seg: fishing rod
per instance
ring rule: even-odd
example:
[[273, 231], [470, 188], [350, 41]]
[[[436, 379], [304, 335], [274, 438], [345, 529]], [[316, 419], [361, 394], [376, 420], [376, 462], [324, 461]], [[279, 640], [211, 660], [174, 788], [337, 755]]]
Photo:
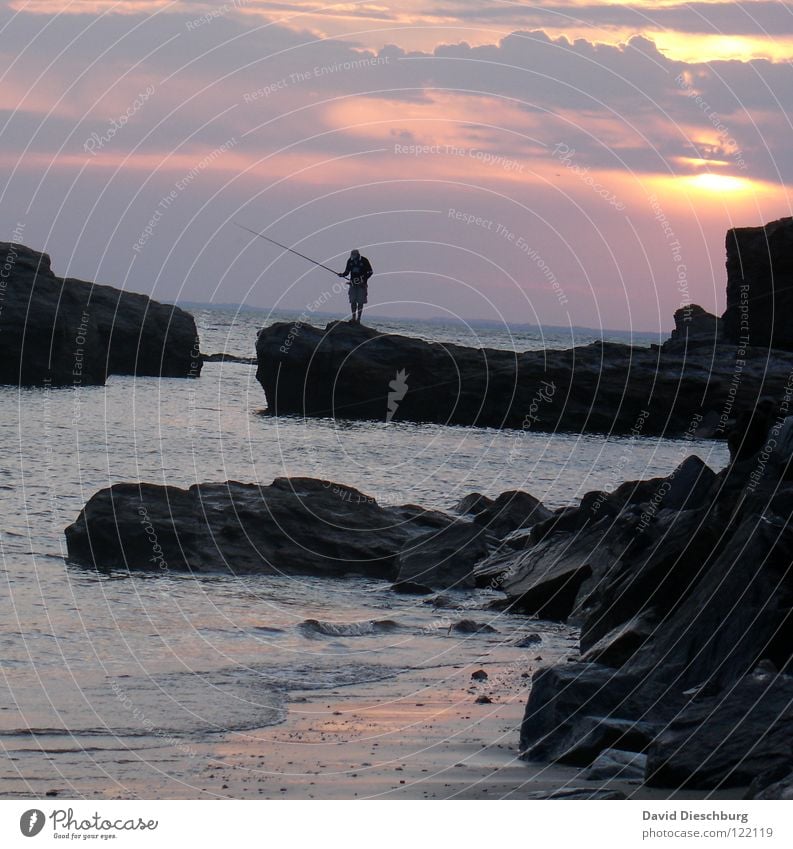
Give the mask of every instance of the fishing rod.
[[234, 221], [233, 223], [240, 228], [281, 248], [295, 254], [308, 261], [333, 273], [334, 275], [338, 276], [338, 273], [333, 269], [299, 252], [268, 237]]

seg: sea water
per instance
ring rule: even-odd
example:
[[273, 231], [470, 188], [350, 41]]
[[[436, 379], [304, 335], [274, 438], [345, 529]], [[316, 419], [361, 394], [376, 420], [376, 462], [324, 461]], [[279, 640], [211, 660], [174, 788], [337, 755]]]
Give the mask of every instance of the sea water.
[[[84, 782], [113, 779], [123, 757], [148, 764], [176, 741], [185, 748], [212, 735], [233, 734], [283, 721], [293, 690], [335, 688], [399, 675], [402, 670], [473, 659], [491, 645], [538, 629], [547, 640], [564, 639], [557, 627], [485, 608], [499, 594], [486, 590], [452, 595], [449, 611], [440, 611], [416, 598], [395, 595], [385, 581], [270, 576], [100, 573], [68, 563], [63, 532], [96, 490], [121, 481], [143, 481], [187, 487], [197, 482], [235, 480], [265, 484], [280, 476], [311, 476], [353, 485], [384, 504], [413, 503], [446, 510], [471, 490], [494, 496], [508, 489], [525, 489], [552, 508], [573, 503], [588, 490], [613, 488], [623, 480], [667, 475], [692, 452], [718, 471], [728, 459], [725, 446], [718, 442], [560, 434], [418, 424], [269, 417], [254, 366], [226, 361], [206, 365], [199, 380], [111, 377], [103, 388], [59, 389], [0, 387], [0, 581], [0, 743], [6, 756], [0, 769], [0, 795], [22, 794], [47, 775], [65, 780], [72, 796], [80, 796]], [[597, 333], [369, 319], [378, 329], [447, 342], [519, 350], [586, 344], [601, 336]], [[265, 323], [296, 317], [207, 308], [195, 310], [204, 352], [254, 357], [256, 332]], [[496, 633], [462, 638], [449, 631], [449, 623], [464, 616], [494, 625]], [[637, 336], [632, 344], [648, 344], [657, 338]], [[167, 761], [156, 768], [167, 775]]]

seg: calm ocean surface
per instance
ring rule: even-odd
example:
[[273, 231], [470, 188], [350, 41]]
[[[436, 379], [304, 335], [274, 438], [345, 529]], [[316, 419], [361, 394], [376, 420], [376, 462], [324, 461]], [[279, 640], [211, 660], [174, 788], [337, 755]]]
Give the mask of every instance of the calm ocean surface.
[[[106, 775], [118, 749], [147, 751], [174, 740], [189, 740], [229, 730], [237, 732], [281, 721], [290, 688], [328, 688], [395, 675], [402, 669], [460, 660], [460, 642], [438, 623], [439, 611], [390, 592], [386, 584], [362, 579], [339, 581], [299, 578], [99, 575], [66, 563], [63, 530], [97, 489], [125, 480], [188, 486], [199, 481], [269, 482], [277, 476], [309, 475], [350, 484], [386, 503], [416, 503], [445, 509], [473, 489], [493, 496], [507, 489], [523, 488], [553, 507], [571, 503], [588, 490], [613, 487], [623, 480], [668, 474], [688, 453], [698, 453], [715, 471], [723, 467], [728, 455], [723, 443], [565, 435], [394, 423], [277, 420], [261, 414], [266, 402], [251, 365], [208, 363], [199, 381], [111, 378], [103, 388], [52, 390], [0, 387], [0, 432], [4, 449], [0, 465], [0, 566], [3, 588], [0, 600], [0, 743], [7, 754], [0, 775], [0, 795], [44, 770], [40, 752], [96, 751], [95, 770]], [[368, 319], [378, 329], [449, 342], [521, 350], [591, 342], [595, 335], [538, 332]], [[276, 318], [262, 313], [195, 309], [204, 352], [253, 356], [257, 329]], [[497, 621], [498, 636], [477, 637], [481, 644], [544, 627], [521, 617], [480, 610], [493, 595], [485, 591], [458, 599], [480, 621]], [[58, 755], [47, 755], [46, 768], [59, 775]], [[634, 336], [633, 344], [649, 344], [655, 337]]]

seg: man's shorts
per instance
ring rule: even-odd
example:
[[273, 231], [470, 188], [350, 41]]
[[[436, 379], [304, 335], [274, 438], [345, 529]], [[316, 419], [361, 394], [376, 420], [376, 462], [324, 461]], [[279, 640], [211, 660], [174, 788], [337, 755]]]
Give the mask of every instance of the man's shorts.
[[348, 294], [350, 303], [352, 307], [361, 306], [367, 303], [368, 297], [368, 287], [365, 285], [358, 285], [350, 284]]

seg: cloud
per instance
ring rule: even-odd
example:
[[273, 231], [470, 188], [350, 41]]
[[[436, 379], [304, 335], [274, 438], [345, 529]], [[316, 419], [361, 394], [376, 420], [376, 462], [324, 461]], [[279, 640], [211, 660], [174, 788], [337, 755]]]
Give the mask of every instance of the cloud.
[[691, 33], [713, 33], [737, 35], [793, 35], [793, 14], [786, 4], [769, 0], [757, 0], [749, 3], [729, 3], [721, 2], [660, 5], [656, 3], [638, 4], [534, 4], [530, 6], [514, 4], [490, 4], [473, 7], [468, 4], [444, 4], [427, 9], [427, 16], [480, 22], [507, 22], [517, 27], [534, 27], [555, 30], [579, 26], [633, 28], [640, 31], [659, 28]]
[[[206, 6], [198, 3], [178, 12], [58, 15], [1, 12], [3, 84], [0, 99], [5, 181], [0, 223], [12, 224], [29, 207], [31, 239], [82, 258], [75, 273], [119, 281], [129, 278], [132, 288], [177, 285], [199, 255], [202, 265], [180, 281], [205, 292], [232, 277], [238, 294], [259, 277], [262, 251], [232, 240], [243, 255], [230, 278], [224, 220], [239, 211], [287, 240], [306, 233], [310, 248], [327, 257], [353, 243], [375, 246], [381, 263], [393, 268], [406, 295], [421, 300], [424, 270], [437, 274], [437, 297], [462, 299], [470, 316], [484, 301], [447, 281], [482, 274], [505, 310], [526, 286], [556, 324], [566, 319], [539, 268], [492, 230], [471, 228], [444, 217], [444, 210], [460, 208], [518, 233], [538, 251], [570, 292], [579, 292], [574, 320], [585, 325], [596, 285], [617, 316], [630, 307], [625, 291], [643, 292], [639, 310], [648, 310], [648, 268], [666, 268], [669, 252], [646, 201], [656, 191], [687, 238], [690, 272], [713, 285], [712, 261], [698, 232], [719, 250], [732, 214], [752, 223], [785, 214], [784, 192], [793, 182], [789, 116], [793, 111], [790, 64], [765, 60], [690, 62], [671, 59], [644, 35], [613, 44], [525, 29], [482, 44], [449, 39], [426, 50], [397, 42], [366, 50], [357, 38], [320, 39], [304, 17], [299, 28], [238, 11], [189, 27]], [[758, 195], [698, 196], [685, 178], [707, 169], [744, 178]], [[197, 168], [196, 175], [168, 208], [144, 252], [131, 258], [131, 246], [173, 186]], [[300, 268], [278, 265], [279, 280], [297, 280]], [[658, 298], [662, 315], [674, 309], [674, 290]], [[503, 252], [507, 276], [492, 271], [490, 258]], [[482, 255], [475, 263], [466, 252], [473, 244]], [[232, 139], [232, 150], [212, 156]]]

